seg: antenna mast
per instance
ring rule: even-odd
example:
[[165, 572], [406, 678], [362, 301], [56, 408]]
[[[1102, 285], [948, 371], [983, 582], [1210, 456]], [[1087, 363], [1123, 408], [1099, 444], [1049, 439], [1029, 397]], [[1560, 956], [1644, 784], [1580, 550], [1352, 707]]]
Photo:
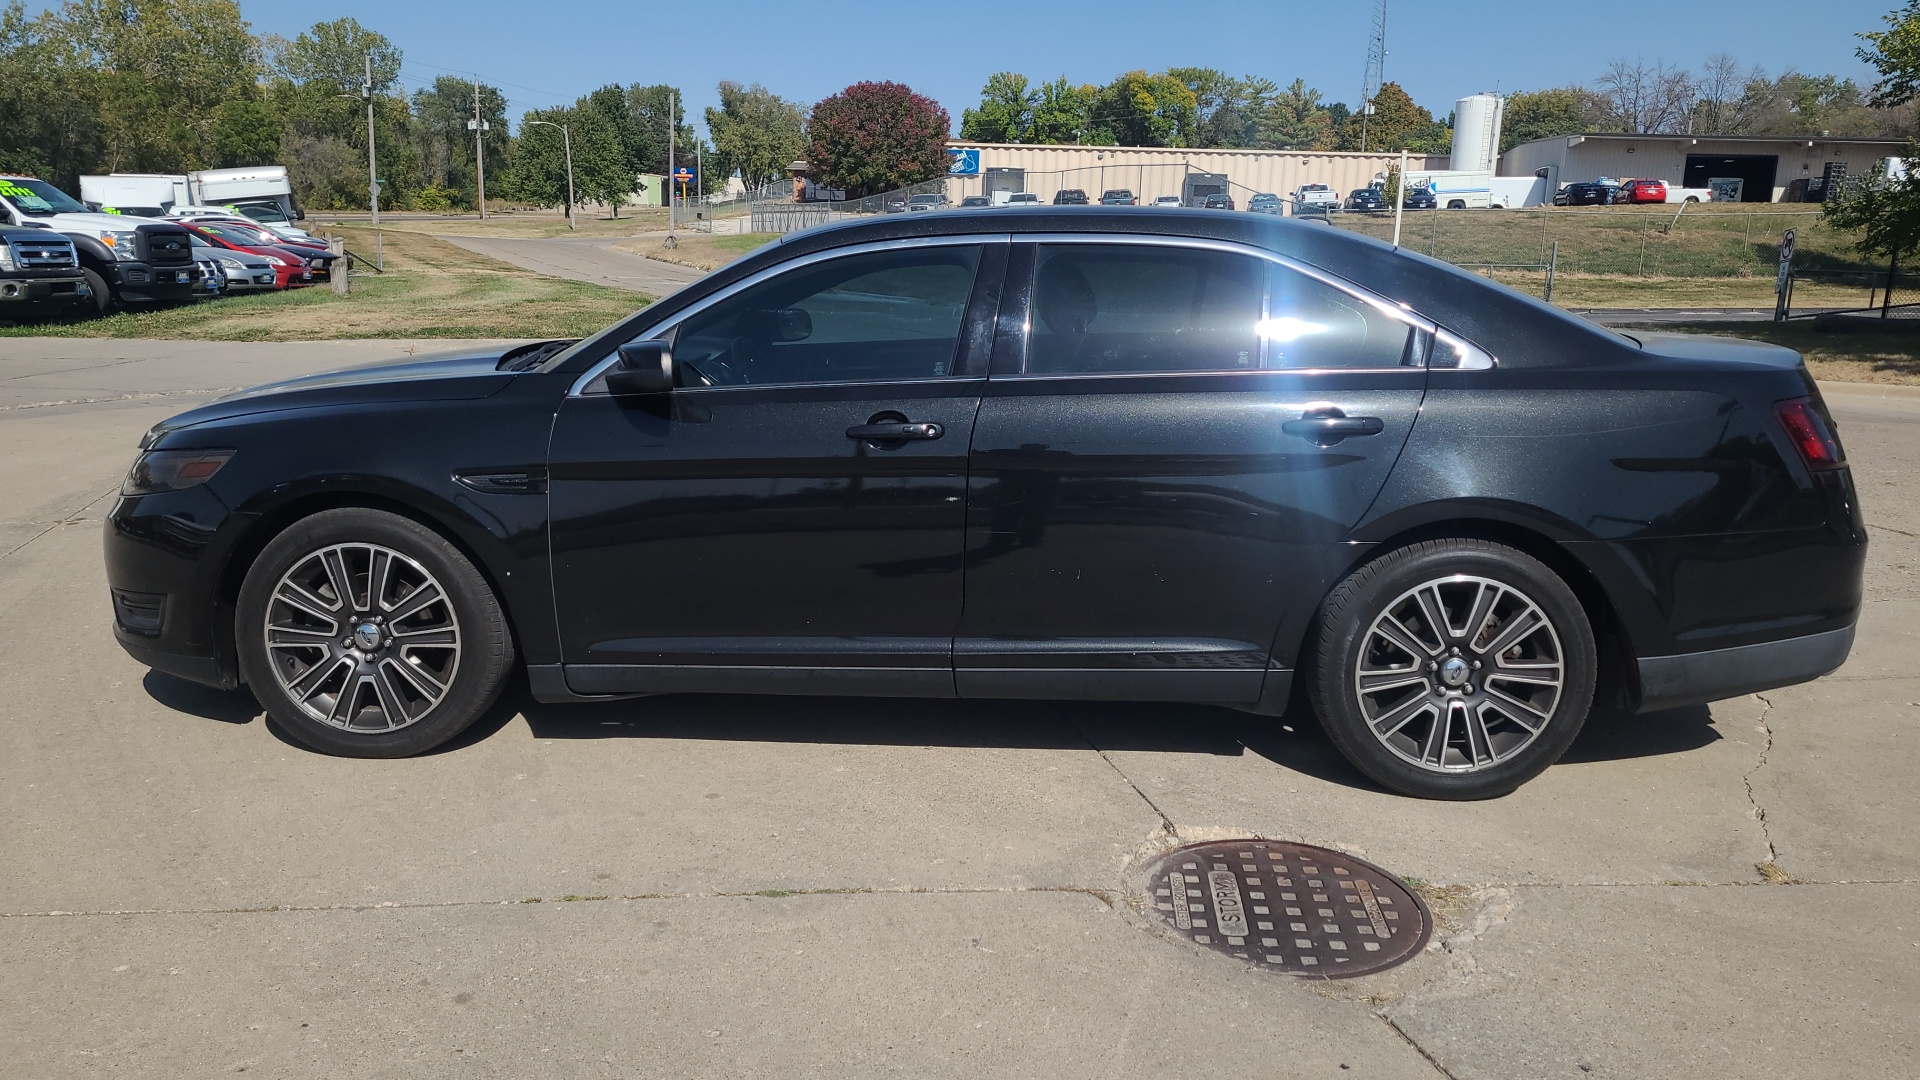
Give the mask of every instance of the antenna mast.
[[1361, 152], [1368, 151], [1369, 121], [1374, 111], [1374, 101], [1382, 85], [1384, 60], [1386, 53], [1387, 0], [1376, 0], [1363, 81], [1363, 92], [1361, 102], [1362, 124]]

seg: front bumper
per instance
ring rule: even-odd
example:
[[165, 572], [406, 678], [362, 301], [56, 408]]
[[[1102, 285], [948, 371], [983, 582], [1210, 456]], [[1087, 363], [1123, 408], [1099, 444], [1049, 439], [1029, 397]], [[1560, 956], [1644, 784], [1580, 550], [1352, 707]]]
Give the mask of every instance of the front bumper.
[[191, 655], [164, 651], [155, 647], [152, 640], [130, 632], [116, 625], [115, 636], [117, 641], [133, 659], [146, 666], [179, 678], [225, 690], [231, 690], [239, 685], [236, 673], [211, 656]]
[[193, 265], [156, 267], [140, 261], [120, 261], [113, 266], [117, 297], [124, 302], [176, 302], [191, 299], [194, 295], [197, 274]]
[[1834, 671], [1848, 658], [1857, 625], [1850, 624], [1839, 629], [1787, 639], [1679, 655], [1639, 658], [1638, 669], [1641, 697], [1639, 711], [1646, 712], [1709, 702], [1810, 681]]
[[89, 299], [92, 293], [83, 274], [74, 273], [45, 276], [10, 275], [0, 279], [0, 304], [30, 303], [35, 304], [50, 303], [54, 304], [73, 303]]

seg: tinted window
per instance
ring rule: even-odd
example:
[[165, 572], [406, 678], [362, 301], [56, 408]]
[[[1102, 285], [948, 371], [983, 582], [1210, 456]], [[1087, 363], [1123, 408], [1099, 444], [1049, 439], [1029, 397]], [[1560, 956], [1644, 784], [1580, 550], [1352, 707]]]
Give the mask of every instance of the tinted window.
[[1270, 267], [1271, 294], [1268, 315], [1261, 325], [1261, 335], [1267, 342], [1266, 366], [1273, 369], [1326, 368], [1389, 368], [1423, 360], [1410, 352], [1422, 339], [1414, 335], [1408, 325], [1348, 293], [1290, 269], [1277, 265]]
[[1263, 263], [1251, 257], [1199, 249], [1098, 244], [1042, 247], [1036, 271], [1028, 373], [1049, 374], [1251, 370], [1260, 367], [1258, 327], [1262, 313]]
[[685, 385], [722, 385], [899, 380], [951, 375], [964, 315], [978, 265], [980, 248], [969, 245], [921, 248], [849, 256], [797, 268], [722, 301], [682, 323], [673, 342], [676, 360], [686, 369]]

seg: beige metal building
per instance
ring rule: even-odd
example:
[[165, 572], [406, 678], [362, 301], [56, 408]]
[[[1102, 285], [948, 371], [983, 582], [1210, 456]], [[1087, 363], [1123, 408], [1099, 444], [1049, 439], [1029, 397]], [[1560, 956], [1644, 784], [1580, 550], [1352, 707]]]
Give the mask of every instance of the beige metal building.
[[[1344, 194], [1369, 182], [1399, 162], [1398, 154], [1367, 154], [1344, 152], [1005, 144], [949, 142], [950, 151], [977, 151], [978, 174], [950, 176], [947, 197], [956, 203], [966, 195], [991, 195], [996, 191], [1031, 191], [1046, 203], [1061, 189], [1080, 189], [1097, 202], [1104, 190], [1129, 189], [1142, 205], [1166, 194], [1186, 198], [1223, 191], [1242, 209], [1255, 192], [1285, 196], [1304, 183], [1324, 183]], [[1447, 156], [1410, 156], [1409, 168], [1447, 168]]]
[[1540, 169], [1553, 169], [1559, 186], [1603, 177], [1656, 179], [1688, 188], [1706, 188], [1714, 178], [1742, 179], [1742, 202], [1765, 202], [1802, 198], [1808, 181], [1819, 181], [1829, 174], [1829, 165], [1843, 166], [1847, 175], [1866, 175], [1882, 159], [1903, 154], [1904, 143], [1897, 140], [1814, 137], [1652, 135], [1644, 134], [1585, 134], [1535, 140], [1512, 148], [1499, 157], [1498, 175], [1518, 177], [1540, 175]]

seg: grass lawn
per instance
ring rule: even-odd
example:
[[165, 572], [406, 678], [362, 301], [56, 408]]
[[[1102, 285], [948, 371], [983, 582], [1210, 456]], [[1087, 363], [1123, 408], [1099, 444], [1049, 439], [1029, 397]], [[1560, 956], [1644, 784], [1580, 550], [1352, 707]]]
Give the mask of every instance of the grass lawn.
[[1817, 380], [1920, 385], [1920, 328], [1821, 330], [1810, 319], [1785, 322], [1666, 324], [1644, 327], [1648, 331], [1710, 334], [1751, 339], [1782, 345], [1800, 352]]
[[[229, 297], [167, 309], [123, 312], [104, 318], [0, 328], [0, 336], [49, 336], [269, 341], [362, 338], [553, 338], [583, 336], [631, 313], [650, 299], [629, 291], [543, 276], [490, 260], [419, 233], [389, 230], [384, 233], [385, 274], [355, 274], [351, 296], [338, 297], [325, 285], [273, 293]], [[334, 227], [325, 230], [345, 237], [350, 251], [371, 258], [374, 243], [370, 230]]]
[[718, 234], [679, 234], [676, 247], [667, 248], [663, 237], [645, 237], [615, 245], [620, 249], [649, 258], [711, 271], [767, 243], [779, 239], [779, 234], [765, 233]]
[[[656, 207], [624, 207], [618, 219], [583, 212], [577, 217], [578, 232], [568, 230], [565, 216], [551, 211], [520, 213], [493, 213], [483, 222], [474, 214], [429, 215], [425, 214], [382, 215], [382, 233], [436, 234], [496, 238], [548, 238], [569, 236], [624, 237], [666, 228], [665, 210]], [[366, 213], [343, 215], [315, 211], [303, 225], [316, 234], [336, 227], [371, 231]]]

